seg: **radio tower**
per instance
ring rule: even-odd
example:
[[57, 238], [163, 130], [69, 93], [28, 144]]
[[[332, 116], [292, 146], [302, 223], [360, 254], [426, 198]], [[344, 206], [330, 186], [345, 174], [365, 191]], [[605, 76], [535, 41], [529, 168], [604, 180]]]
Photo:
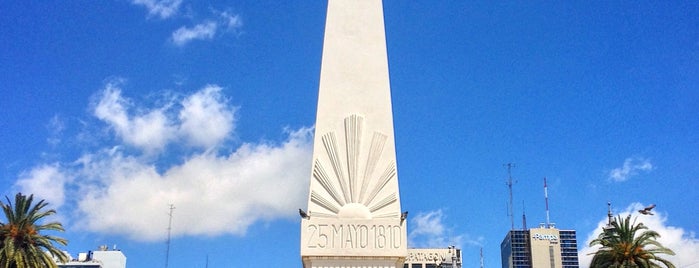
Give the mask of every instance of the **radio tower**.
[[613, 216], [611, 208], [611, 203], [609, 200], [607, 204], [608, 206], [608, 222], [607, 227], [610, 228], [611, 228], [611, 224], [613, 220]]
[[169, 221], [167, 230], [166, 253], [165, 268], [168, 268], [169, 254], [170, 247], [171, 227], [173, 211], [175, 208], [173, 204], [170, 204], [169, 207], [169, 214], [168, 212], [169, 217]]
[[513, 207], [513, 192], [512, 188], [513, 182], [511, 175], [511, 168], [514, 167], [514, 163], [508, 163], [503, 165], [507, 167], [508, 175], [508, 180], [506, 183], [508, 187], [509, 191], [508, 217], [509, 215], [511, 222], [511, 230], [514, 230], [514, 226]]
[[550, 227], [549, 208], [548, 205], [548, 199], [547, 186], [546, 177], [544, 177], [544, 187], [546, 211], [546, 218], [545, 227], [548, 228]]
[[522, 201], [523, 207], [522, 222], [523, 230], [527, 230], [526, 215], [525, 211], [524, 200]]
[[484, 268], [483, 250], [481, 246], [480, 251], [480, 268]]

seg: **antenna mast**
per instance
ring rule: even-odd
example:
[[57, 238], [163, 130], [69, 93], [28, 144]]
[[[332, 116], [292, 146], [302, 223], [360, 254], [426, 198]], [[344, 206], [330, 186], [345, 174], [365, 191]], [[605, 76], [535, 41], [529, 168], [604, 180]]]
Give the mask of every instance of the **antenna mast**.
[[166, 251], [165, 268], [169, 268], [168, 267], [169, 256], [170, 246], [171, 228], [173, 211], [175, 208], [173, 204], [169, 204], [169, 211], [168, 215], [169, 217], [169, 221], [167, 231]]
[[523, 230], [527, 230], [526, 216], [525, 211], [524, 200], [522, 201], [523, 207], [522, 221], [523, 226]]
[[513, 182], [511, 175], [511, 168], [514, 167], [514, 163], [508, 163], [504, 165], [507, 167], [508, 175], [508, 180], [506, 183], [508, 187], [509, 191], [508, 217], [509, 216], [510, 217], [511, 225], [511, 230], [514, 230], [514, 226], [513, 207], [513, 192], [512, 188]]
[[611, 223], [613, 219], [613, 216], [611, 208], [611, 202], [608, 201], [608, 226], [611, 226]]
[[480, 251], [480, 268], [484, 268], [483, 250], [481, 246]]
[[549, 210], [548, 201], [547, 182], [546, 177], [544, 177], [544, 187], [546, 211], [546, 221], [545, 226], [546, 228], [550, 228], [550, 223]]

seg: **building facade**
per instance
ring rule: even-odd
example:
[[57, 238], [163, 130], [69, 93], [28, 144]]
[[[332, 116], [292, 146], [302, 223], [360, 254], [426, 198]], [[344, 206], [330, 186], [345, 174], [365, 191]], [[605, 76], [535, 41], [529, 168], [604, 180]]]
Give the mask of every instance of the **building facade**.
[[542, 267], [559, 268], [579, 268], [576, 233], [575, 230], [561, 230], [557, 229], [552, 225], [543, 225], [538, 228], [533, 228], [526, 230], [510, 230], [501, 244], [501, 259], [503, 268], [538, 268]]
[[403, 267], [406, 268], [462, 268], [462, 262], [461, 249], [451, 246], [447, 248], [436, 248], [428, 249], [430, 248], [408, 249], [408, 254]]
[[71, 258], [71, 261], [64, 263], [58, 263], [58, 268], [126, 268], [126, 257], [120, 250], [114, 249], [110, 250], [107, 246], [101, 246], [95, 251], [90, 251], [86, 253], [79, 253], [77, 258]]

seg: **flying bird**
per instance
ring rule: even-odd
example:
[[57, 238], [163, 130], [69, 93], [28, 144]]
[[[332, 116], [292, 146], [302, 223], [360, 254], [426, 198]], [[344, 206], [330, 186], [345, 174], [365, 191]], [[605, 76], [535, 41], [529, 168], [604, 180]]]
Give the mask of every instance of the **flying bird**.
[[299, 213], [301, 217], [301, 218], [305, 219], [309, 219], [310, 217], [306, 212], [301, 209], [299, 209]]
[[639, 210], [639, 214], [640, 213], [644, 215], [654, 215], [651, 211], [652, 209], [656, 207], [656, 205], [655, 204], [651, 204], [643, 209]]

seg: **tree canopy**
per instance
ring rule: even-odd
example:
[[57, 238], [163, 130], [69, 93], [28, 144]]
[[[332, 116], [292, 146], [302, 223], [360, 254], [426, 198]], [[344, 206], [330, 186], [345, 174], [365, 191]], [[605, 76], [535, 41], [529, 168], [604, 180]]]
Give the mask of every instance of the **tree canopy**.
[[43, 234], [41, 232], [54, 231], [64, 232], [63, 225], [59, 222], [42, 223], [41, 220], [57, 212], [53, 209], [46, 209], [48, 203], [43, 200], [33, 204], [33, 195], [26, 196], [18, 192], [15, 197], [14, 204], [6, 197], [7, 203], [0, 201], [6, 222], [0, 221], [0, 268], [49, 267], [53, 268], [57, 267], [54, 257], [60, 262], [68, 262], [68, 255], [54, 246], [54, 243], [66, 246], [68, 240], [55, 236]]
[[632, 222], [630, 215], [624, 218], [619, 216], [608, 225], [598, 237], [590, 242], [590, 246], [601, 246], [601, 248], [595, 253], [590, 266], [592, 268], [624, 268], [628, 267], [649, 268], [659, 268], [661, 267], [676, 268], [671, 262], [659, 256], [660, 254], [674, 255], [673, 251], [661, 245], [656, 239], [660, 237], [658, 233], [649, 229], [642, 223], [636, 224], [636, 217]]

